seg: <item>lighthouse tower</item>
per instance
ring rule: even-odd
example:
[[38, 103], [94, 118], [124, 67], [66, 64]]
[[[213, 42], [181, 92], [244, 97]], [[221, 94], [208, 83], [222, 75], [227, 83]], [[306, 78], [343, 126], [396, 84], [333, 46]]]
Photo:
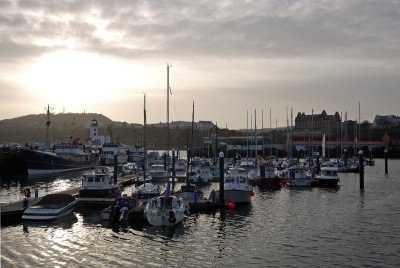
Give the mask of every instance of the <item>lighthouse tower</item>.
[[90, 145], [102, 145], [99, 136], [97, 120], [95, 119], [94, 118], [91, 122], [90, 127], [90, 142], [89, 140]]

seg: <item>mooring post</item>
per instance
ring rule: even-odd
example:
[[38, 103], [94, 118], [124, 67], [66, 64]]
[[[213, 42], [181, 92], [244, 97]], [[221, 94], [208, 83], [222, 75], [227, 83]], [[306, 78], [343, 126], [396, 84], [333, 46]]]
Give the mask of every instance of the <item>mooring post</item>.
[[175, 183], [176, 172], [175, 169], [175, 152], [176, 151], [172, 150], [172, 184], [174, 189]]
[[385, 174], [388, 174], [388, 151], [386, 148], [384, 151], [385, 165]]
[[344, 166], [347, 170], [347, 149], [344, 149]]
[[221, 208], [224, 208], [225, 203], [224, 196], [224, 153], [221, 151], [219, 154], [220, 173], [220, 183], [219, 196], [220, 204]]
[[118, 161], [117, 155], [114, 155], [114, 170], [113, 174], [114, 180], [114, 184], [117, 184], [117, 177]]
[[363, 151], [361, 150], [360, 149], [358, 153], [359, 155], [359, 172], [360, 176], [359, 174], [360, 184], [360, 189], [364, 189], [364, 168]]
[[164, 171], [167, 170], [167, 155], [165, 152], [163, 155], [163, 159]]
[[264, 179], [265, 177], [265, 163], [264, 165], [263, 163], [259, 165], [260, 177], [260, 179]]

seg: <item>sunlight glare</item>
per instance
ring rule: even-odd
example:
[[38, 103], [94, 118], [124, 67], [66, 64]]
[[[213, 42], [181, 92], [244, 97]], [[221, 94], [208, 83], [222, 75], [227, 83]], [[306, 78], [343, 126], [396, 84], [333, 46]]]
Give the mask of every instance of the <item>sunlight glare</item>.
[[120, 95], [130, 91], [134, 92], [140, 90], [149, 83], [151, 75], [147, 74], [149, 68], [128, 62], [107, 57], [102, 57], [96, 54], [66, 50], [62, 50], [46, 54], [39, 58], [36, 62], [29, 66], [27, 70], [20, 78], [21, 82], [30, 90], [41, 98], [47, 99], [52, 105], [67, 106], [71, 108], [81, 108], [85, 104], [94, 104], [101, 101], [110, 100], [123, 97], [118, 95]]

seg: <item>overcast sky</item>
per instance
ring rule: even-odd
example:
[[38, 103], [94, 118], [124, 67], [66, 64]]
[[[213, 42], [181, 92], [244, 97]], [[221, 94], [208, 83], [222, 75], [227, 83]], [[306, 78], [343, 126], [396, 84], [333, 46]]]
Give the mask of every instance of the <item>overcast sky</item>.
[[0, 120], [24, 115], [43, 113], [48, 103], [54, 108], [54, 112], [88, 112], [101, 113], [116, 121], [143, 123], [143, 93], [146, 93], [148, 122], [166, 122], [167, 63], [171, 64], [170, 75], [170, 121], [191, 120], [192, 102], [195, 102], [195, 121], [206, 120], [217, 122], [219, 126], [237, 129], [247, 127], [247, 110], [254, 121], [254, 111], [257, 110], [257, 128], [261, 127], [262, 109], [264, 116], [264, 127], [270, 127], [270, 109], [273, 127], [286, 125], [286, 109], [308, 114], [319, 113], [324, 109], [330, 114], [338, 112], [353, 120], [358, 117], [358, 103], [361, 102], [361, 120], [373, 121], [375, 115], [400, 114], [400, 0], [337, 0], [201, 1], [112, 1], [106, 0], [89, 1], [43, 1], [0, 1]]

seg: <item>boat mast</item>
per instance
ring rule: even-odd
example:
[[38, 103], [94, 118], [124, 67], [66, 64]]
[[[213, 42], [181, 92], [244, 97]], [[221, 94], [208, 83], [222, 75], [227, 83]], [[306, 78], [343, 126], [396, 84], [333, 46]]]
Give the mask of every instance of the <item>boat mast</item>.
[[169, 96], [171, 92], [171, 90], [169, 84], [169, 68], [172, 66], [168, 64], [167, 65], [167, 123], [166, 140], [166, 144], [167, 158], [169, 155]]
[[193, 100], [192, 109], [192, 119], [191, 136], [191, 150], [190, 154], [191, 172], [193, 171], [193, 164], [194, 148], [194, 102]]
[[143, 144], [144, 148], [144, 159], [143, 172], [143, 176], [144, 182], [145, 184], [146, 174], [147, 156], [146, 137], [147, 124], [146, 111], [146, 96], [144, 93], [144, 129], [144, 140]]
[[46, 130], [46, 138], [47, 148], [50, 149], [50, 127], [51, 123], [50, 118], [50, 109], [54, 109], [49, 107], [49, 103], [47, 109], [47, 113]]

